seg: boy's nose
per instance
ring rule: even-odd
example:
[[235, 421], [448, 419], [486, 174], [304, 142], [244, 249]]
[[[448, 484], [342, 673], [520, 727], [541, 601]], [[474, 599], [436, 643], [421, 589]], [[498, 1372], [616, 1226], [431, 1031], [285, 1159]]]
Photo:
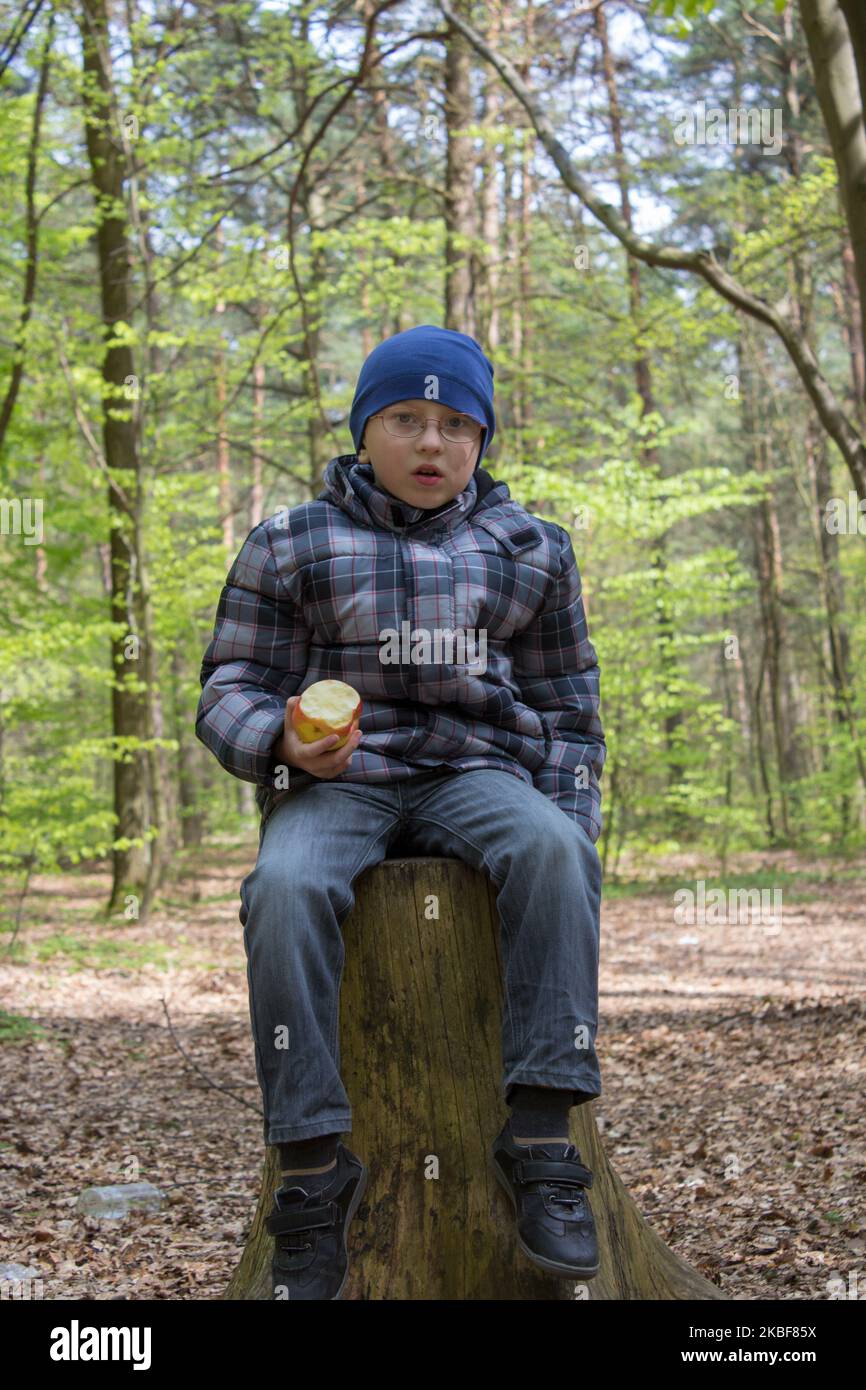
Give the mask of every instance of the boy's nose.
[[425, 428], [418, 441], [419, 445], [428, 449], [432, 444], [435, 448], [440, 448], [442, 444], [442, 437], [438, 426], [431, 420], [426, 423]]

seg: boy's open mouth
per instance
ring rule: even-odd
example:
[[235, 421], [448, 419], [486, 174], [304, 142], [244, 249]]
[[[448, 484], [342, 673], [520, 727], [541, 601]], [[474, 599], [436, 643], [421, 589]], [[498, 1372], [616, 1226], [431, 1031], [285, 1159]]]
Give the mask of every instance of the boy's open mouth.
[[412, 476], [419, 477], [431, 477], [440, 478], [444, 475], [434, 466], [427, 466], [425, 465], [415, 470]]

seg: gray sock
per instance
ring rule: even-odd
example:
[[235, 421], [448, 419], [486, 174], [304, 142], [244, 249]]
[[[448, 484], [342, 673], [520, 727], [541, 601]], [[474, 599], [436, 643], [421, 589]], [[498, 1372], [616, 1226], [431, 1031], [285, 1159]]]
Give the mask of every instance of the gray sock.
[[510, 1131], [515, 1143], [530, 1140], [569, 1142], [569, 1131], [568, 1116], [573, 1103], [573, 1091], [540, 1087], [518, 1085], [513, 1088], [509, 1102], [511, 1106]]
[[308, 1140], [283, 1143], [279, 1145], [281, 1175], [283, 1188], [299, 1185], [306, 1188], [321, 1187], [330, 1182], [336, 1168], [336, 1157], [339, 1134], [328, 1134]]

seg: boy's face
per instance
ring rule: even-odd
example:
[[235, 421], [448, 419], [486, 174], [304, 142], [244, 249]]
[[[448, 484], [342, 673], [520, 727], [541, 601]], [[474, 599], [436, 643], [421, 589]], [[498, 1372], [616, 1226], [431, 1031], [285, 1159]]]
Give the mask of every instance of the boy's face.
[[[464, 490], [472, 476], [481, 447], [483, 430], [479, 430], [477, 439], [470, 442], [452, 442], [445, 439], [434, 421], [443, 422], [456, 415], [465, 414], [438, 402], [414, 399], [394, 402], [367, 422], [358, 455], [360, 462], [370, 462], [379, 486], [401, 500], [419, 508], [435, 508], [451, 500]], [[381, 414], [389, 415], [407, 409], [426, 420], [424, 432], [413, 438], [403, 438], [392, 435], [385, 429]], [[412, 475], [424, 465], [434, 466], [441, 475], [439, 482], [425, 484]]]

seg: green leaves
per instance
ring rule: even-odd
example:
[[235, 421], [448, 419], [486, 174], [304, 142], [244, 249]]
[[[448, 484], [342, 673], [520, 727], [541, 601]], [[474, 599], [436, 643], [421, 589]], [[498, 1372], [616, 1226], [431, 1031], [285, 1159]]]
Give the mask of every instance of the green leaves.
[[[651, 0], [648, 11], [652, 15], [661, 13], [668, 17], [684, 16], [688, 19], [694, 19], [701, 14], [708, 15], [715, 9], [719, 7], [719, 0]], [[772, 4], [776, 12], [780, 13], [784, 11], [788, 0], [755, 0], [755, 8], [759, 7], [763, 4]]]

